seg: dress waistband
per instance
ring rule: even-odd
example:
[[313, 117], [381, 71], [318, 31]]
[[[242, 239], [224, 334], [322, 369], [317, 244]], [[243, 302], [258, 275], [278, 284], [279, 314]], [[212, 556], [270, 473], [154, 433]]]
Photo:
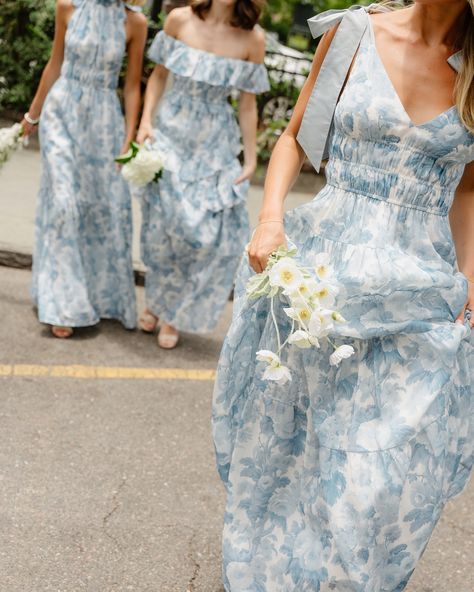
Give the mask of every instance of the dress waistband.
[[118, 87], [118, 82], [117, 78], [106, 80], [99, 77], [94, 77], [88, 74], [80, 74], [69, 71], [65, 71], [61, 73], [61, 77], [69, 81], [77, 82], [77, 83], [86, 87], [91, 87], [97, 90], [107, 91], [108, 90], [114, 90]]

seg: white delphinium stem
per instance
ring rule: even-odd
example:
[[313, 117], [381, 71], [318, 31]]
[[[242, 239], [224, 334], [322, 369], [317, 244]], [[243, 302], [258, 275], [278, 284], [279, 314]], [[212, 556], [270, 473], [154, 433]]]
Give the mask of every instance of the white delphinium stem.
[[274, 297], [271, 297], [270, 301], [271, 299], [270, 307], [272, 319], [275, 327], [277, 339], [278, 349], [278, 355], [282, 349], [279, 328], [274, 309]]

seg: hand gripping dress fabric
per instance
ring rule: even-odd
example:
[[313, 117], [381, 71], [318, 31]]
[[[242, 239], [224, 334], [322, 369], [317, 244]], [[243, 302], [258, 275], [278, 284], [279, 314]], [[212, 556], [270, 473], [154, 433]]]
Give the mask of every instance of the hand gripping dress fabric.
[[131, 247], [132, 222], [130, 193], [113, 160], [120, 151], [124, 138], [124, 121], [116, 90], [126, 44], [125, 24], [126, 10], [124, 3], [113, 0], [75, 0], [75, 9], [68, 26], [65, 42], [65, 56], [60, 76], [48, 94], [42, 113], [40, 127], [41, 156], [43, 169], [37, 206], [33, 285], [32, 290], [40, 321], [48, 324], [77, 327], [95, 325], [101, 318], [118, 319], [128, 329], [136, 326], [136, 310]]
[[149, 57], [155, 62], [163, 65], [172, 73], [173, 85], [163, 98], [157, 117], [154, 147], [162, 153], [165, 169], [160, 180], [141, 192], [142, 210], [142, 258], [147, 268], [146, 283], [147, 306], [164, 321], [181, 330], [198, 333], [211, 331], [215, 326], [229, 296], [244, 246], [248, 240], [249, 228], [246, 204], [248, 181], [238, 185], [234, 183], [242, 170], [238, 157], [241, 150], [240, 133], [229, 97], [233, 90], [260, 93], [268, 90], [268, 78], [264, 65], [223, 57], [192, 47], [160, 31], [150, 48]]
[[[327, 185], [313, 201], [288, 213], [285, 232], [308, 268], [318, 253], [328, 252], [342, 289], [339, 308], [347, 321], [330, 335], [336, 344], [350, 343], [356, 354], [338, 367], [329, 366], [330, 348], [323, 345], [322, 350], [289, 348], [282, 362], [291, 369], [293, 381], [284, 385], [262, 380], [264, 368], [255, 358], [256, 350], [276, 350], [276, 337], [266, 299], [247, 302], [244, 285], [252, 273], [245, 261], [238, 275], [233, 322], [221, 353], [213, 404], [213, 430], [218, 468], [227, 492], [223, 545], [225, 591], [229, 592], [398, 592], [404, 589], [427, 544], [445, 503], [464, 489], [473, 464], [473, 379], [474, 355], [468, 326], [454, 323], [467, 297], [467, 279], [457, 271], [448, 213], [466, 164], [474, 160], [474, 137], [463, 126], [455, 107], [421, 125], [412, 124], [378, 56], [369, 17], [367, 13], [353, 67], [334, 113], [328, 143]], [[322, 141], [316, 128], [314, 162], [321, 158]], [[282, 334], [289, 330], [289, 320], [281, 313], [277, 318]]]

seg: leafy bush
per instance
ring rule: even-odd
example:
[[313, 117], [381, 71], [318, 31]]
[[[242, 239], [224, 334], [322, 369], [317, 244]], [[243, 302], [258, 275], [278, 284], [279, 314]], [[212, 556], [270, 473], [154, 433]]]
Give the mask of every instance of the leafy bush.
[[8, 110], [21, 113], [28, 108], [39, 81], [44, 66], [49, 58], [54, 30], [55, 0], [46, 0], [39, 2], [35, 0], [3, 0], [0, 12], [0, 110]]

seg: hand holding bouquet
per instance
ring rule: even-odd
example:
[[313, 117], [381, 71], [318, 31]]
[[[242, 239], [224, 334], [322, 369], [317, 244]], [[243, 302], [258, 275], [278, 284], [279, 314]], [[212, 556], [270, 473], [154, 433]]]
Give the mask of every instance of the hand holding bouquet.
[[[267, 266], [263, 272], [255, 275], [247, 282], [247, 296], [251, 299], [266, 297], [270, 299], [270, 309], [277, 337], [278, 351], [260, 350], [257, 354], [257, 360], [268, 363], [263, 378], [283, 384], [291, 379], [291, 371], [282, 364], [280, 354], [287, 344], [304, 349], [313, 347], [320, 348], [320, 339], [327, 339], [335, 349], [330, 358], [330, 364], [336, 366], [344, 359], [348, 358], [354, 354], [354, 349], [349, 345], [334, 346], [328, 336], [335, 324], [346, 322], [341, 314], [332, 308], [339, 290], [335, 282], [328, 255], [324, 253], [318, 255], [310, 268], [300, 265], [295, 259], [298, 249], [281, 246], [270, 255]], [[283, 343], [275, 311], [275, 300], [279, 302], [286, 301], [288, 305], [283, 310], [292, 323], [290, 333]]]
[[17, 123], [8, 128], [0, 128], [0, 168], [10, 157], [12, 153], [23, 145], [23, 129], [21, 124]]
[[162, 174], [163, 168], [163, 164], [161, 156], [159, 152], [150, 148], [147, 144], [141, 146], [135, 142], [131, 142], [129, 151], [125, 154], [115, 158], [116, 162], [122, 165], [122, 174], [126, 181], [136, 187], [143, 187], [149, 183], [158, 181]]

